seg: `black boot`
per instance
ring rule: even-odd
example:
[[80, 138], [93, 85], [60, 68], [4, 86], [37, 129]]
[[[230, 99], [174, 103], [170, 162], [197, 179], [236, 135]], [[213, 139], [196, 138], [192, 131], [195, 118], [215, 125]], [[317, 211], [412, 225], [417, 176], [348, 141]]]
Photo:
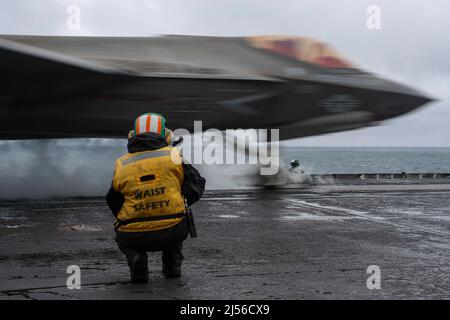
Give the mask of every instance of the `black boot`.
[[147, 258], [147, 254], [135, 251], [127, 257], [130, 270], [131, 283], [148, 283], [148, 271]]
[[182, 251], [182, 242], [176, 246], [172, 248], [167, 249], [163, 251], [162, 260], [163, 261], [162, 270], [164, 277], [169, 278], [177, 278], [181, 276], [181, 267], [183, 258]]

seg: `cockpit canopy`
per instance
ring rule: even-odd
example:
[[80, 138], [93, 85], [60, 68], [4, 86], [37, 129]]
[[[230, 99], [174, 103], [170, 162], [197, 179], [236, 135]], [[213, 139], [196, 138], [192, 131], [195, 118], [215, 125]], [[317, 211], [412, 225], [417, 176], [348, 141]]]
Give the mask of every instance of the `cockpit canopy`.
[[323, 67], [327, 68], [346, 69], [357, 69], [359, 68], [343, 57], [328, 45], [311, 38], [291, 36], [283, 36], [278, 35], [274, 36], [256, 36], [246, 37], [246, 39], [250, 45], [256, 48], [263, 49], [287, 57]]

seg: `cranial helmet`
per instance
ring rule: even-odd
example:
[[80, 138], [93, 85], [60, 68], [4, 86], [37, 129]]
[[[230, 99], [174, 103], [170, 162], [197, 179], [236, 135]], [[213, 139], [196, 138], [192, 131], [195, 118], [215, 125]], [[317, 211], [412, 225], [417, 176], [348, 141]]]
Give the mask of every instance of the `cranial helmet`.
[[147, 113], [140, 116], [135, 120], [134, 127], [134, 134], [139, 135], [145, 133], [151, 133], [149, 132], [157, 133], [164, 137], [165, 137], [165, 127], [166, 119], [162, 116], [158, 114], [151, 113]]
[[299, 166], [300, 164], [298, 159], [295, 159], [290, 162], [291, 168], [294, 168]]
[[170, 144], [173, 139], [173, 133], [170, 129], [166, 128], [166, 119], [162, 116], [158, 114], [152, 113], [148, 113], [140, 116], [136, 119], [134, 125], [134, 130], [129, 131], [129, 138], [133, 136], [139, 135], [145, 133], [157, 133], [164, 137], [167, 143]]

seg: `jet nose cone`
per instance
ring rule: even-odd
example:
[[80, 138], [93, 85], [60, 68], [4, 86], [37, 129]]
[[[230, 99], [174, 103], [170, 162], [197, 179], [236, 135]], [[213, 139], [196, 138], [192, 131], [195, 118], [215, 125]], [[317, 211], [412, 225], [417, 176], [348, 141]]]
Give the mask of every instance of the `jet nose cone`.
[[397, 83], [386, 80], [382, 90], [377, 93], [378, 97], [375, 101], [374, 109], [376, 118], [382, 120], [402, 115], [418, 109], [428, 103], [435, 101], [436, 100], [419, 91], [410, 87]]
[[402, 94], [388, 94], [385, 100], [378, 102], [375, 108], [375, 114], [378, 120], [382, 120], [390, 118], [399, 116], [413, 111], [417, 109], [434, 100], [428, 97], [424, 96], [414, 96]]

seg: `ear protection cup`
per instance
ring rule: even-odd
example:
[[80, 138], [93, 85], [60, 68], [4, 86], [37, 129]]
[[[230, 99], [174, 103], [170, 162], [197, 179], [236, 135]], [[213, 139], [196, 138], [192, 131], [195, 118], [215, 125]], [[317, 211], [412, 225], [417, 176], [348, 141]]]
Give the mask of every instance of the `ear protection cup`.
[[167, 144], [171, 144], [173, 140], [173, 133], [170, 129], [166, 128], [165, 129], [165, 139], [167, 143]]

